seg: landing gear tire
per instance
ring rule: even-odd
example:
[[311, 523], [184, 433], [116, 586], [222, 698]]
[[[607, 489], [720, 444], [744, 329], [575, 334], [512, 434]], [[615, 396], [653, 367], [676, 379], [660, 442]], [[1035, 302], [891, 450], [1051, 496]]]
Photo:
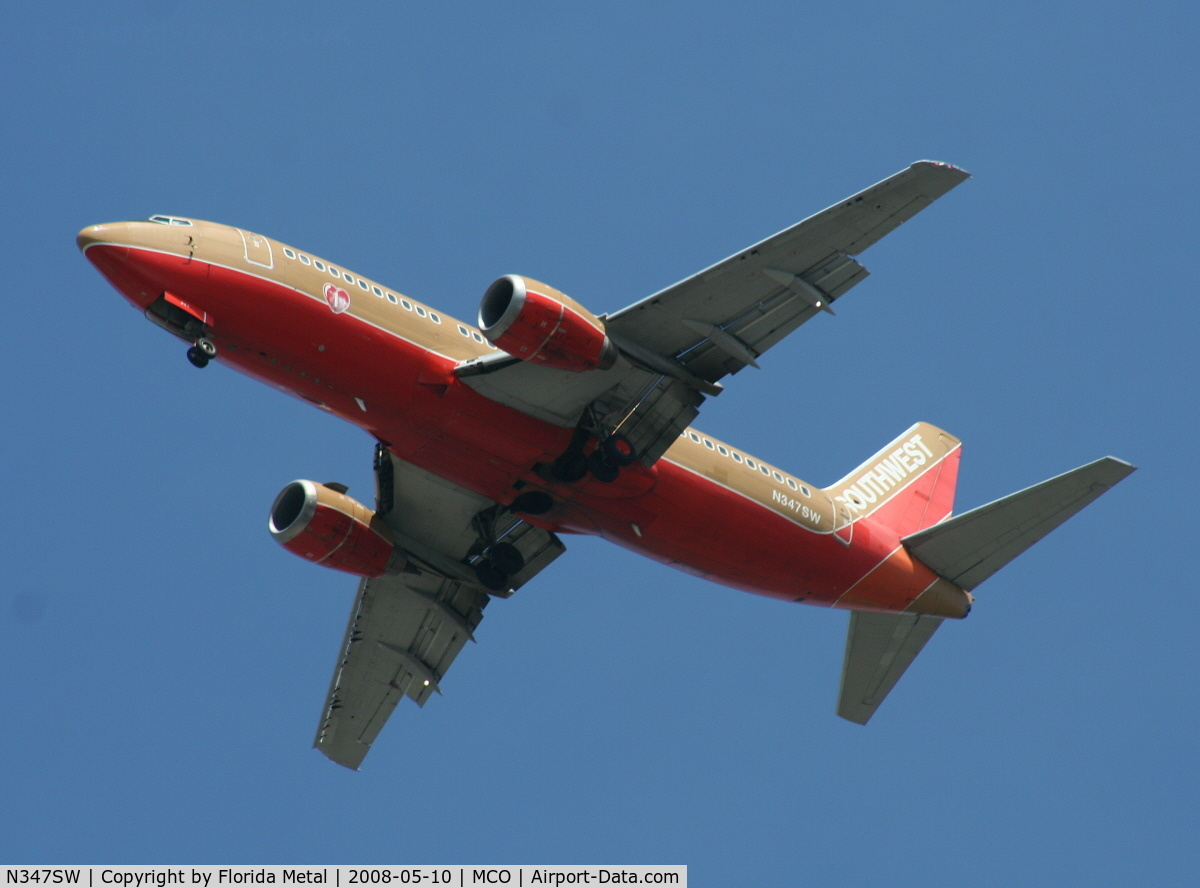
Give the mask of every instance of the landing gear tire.
[[192, 346], [187, 351], [187, 358], [192, 365], [198, 368], [203, 368], [207, 366], [209, 362], [209, 358], [205, 354], [198, 346]]
[[583, 479], [588, 472], [589, 464], [582, 453], [569, 451], [561, 456], [551, 465], [550, 473], [555, 480], [564, 483], [574, 483]]
[[215, 359], [217, 355], [217, 349], [214, 343], [210, 340], [206, 338], [201, 338], [196, 341], [195, 346], [198, 349], [210, 360]]
[[506, 592], [509, 588], [510, 576], [502, 570], [489, 558], [485, 558], [476, 563], [475, 568], [476, 576], [481, 585], [490, 591], [497, 592]]
[[525, 565], [525, 559], [515, 545], [505, 542], [500, 542], [493, 546], [488, 553], [488, 557], [494, 565], [502, 572], [510, 576], [519, 573]]
[[610, 463], [619, 467], [624, 467], [632, 464], [637, 458], [636, 450], [626, 437], [620, 434], [615, 433], [605, 438], [601, 443], [600, 448]]
[[595, 479], [603, 483], [611, 483], [617, 480], [620, 473], [620, 467], [610, 462], [606, 454], [600, 450], [596, 450], [587, 459], [587, 467]]
[[550, 495], [540, 491], [528, 491], [517, 496], [509, 506], [510, 511], [530, 515], [540, 515], [549, 511], [554, 505], [554, 500]]

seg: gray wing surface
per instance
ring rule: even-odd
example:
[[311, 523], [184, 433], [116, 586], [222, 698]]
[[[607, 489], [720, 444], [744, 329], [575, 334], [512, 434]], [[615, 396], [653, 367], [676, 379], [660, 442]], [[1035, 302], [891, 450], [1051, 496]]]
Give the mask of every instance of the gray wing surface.
[[605, 432], [618, 431], [631, 441], [645, 464], [653, 463], [696, 416], [705, 396], [720, 393], [719, 379], [741, 369], [810, 318], [823, 311], [869, 274], [854, 257], [969, 176], [948, 164], [921, 161], [867, 189], [692, 276], [605, 318], [607, 332], [627, 362], [613, 369], [576, 374], [532, 364], [503, 355], [491, 355], [460, 366], [462, 380], [491, 399], [565, 428], [577, 424], [585, 410], [591, 409]]
[[500, 539], [518, 546], [526, 565], [512, 580], [510, 595], [566, 549], [554, 534], [531, 526], [482, 497], [389, 455], [392, 508], [380, 511], [409, 557], [402, 573], [361, 579], [339, 653], [314, 743], [330, 760], [356, 770], [400, 700], [406, 696], [422, 707], [439, 688], [444, 675], [482, 620], [482, 613], [492, 596], [476, 580], [470, 563], [489, 543]]
[[1106, 457], [967, 512], [904, 538], [902, 542], [914, 555], [939, 575], [968, 590], [974, 588], [1134, 471], [1136, 467], [1112, 457]]
[[867, 277], [868, 271], [853, 258], [968, 177], [968, 173], [947, 164], [920, 160], [902, 171], [686, 279], [620, 311], [606, 320], [610, 332], [659, 354], [678, 356], [691, 372], [711, 382], [740, 369]]
[[855, 611], [850, 616], [837, 714], [850, 721], [865, 725], [942, 622], [942, 618], [928, 615], [886, 614]]

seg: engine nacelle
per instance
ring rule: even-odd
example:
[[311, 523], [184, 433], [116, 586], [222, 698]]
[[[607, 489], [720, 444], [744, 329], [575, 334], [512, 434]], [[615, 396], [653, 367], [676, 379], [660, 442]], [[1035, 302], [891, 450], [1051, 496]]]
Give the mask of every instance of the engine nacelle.
[[269, 529], [273, 537], [287, 550], [314, 563], [361, 576], [376, 577], [403, 566], [403, 558], [396, 548], [392, 531], [372, 510], [348, 496], [321, 484], [305, 480], [297, 480], [287, 485], [276, 498], [269, 515]]
[[617, 361], [618, 351], [607, 336], [602, 322], [575, 301], [553, 288], [534, 280], [515, 275], [506, 275], [493, 283], [482, 298], [479, 314], [479, 327], [490, 342], [512, 355], [535, 364], [575, 372], [610, 369]]

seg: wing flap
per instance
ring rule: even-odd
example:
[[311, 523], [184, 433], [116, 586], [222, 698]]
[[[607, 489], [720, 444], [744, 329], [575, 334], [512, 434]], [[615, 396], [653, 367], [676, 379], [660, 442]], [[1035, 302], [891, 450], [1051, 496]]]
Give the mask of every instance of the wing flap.
[[902, 542], [916, 557], [936, 573], [965, 589], [973, 589], [1024, 551], [1082, 509], [1135, 470], [1133, 465], [1112, 457], [1106, 457], [985, 505], [903, 538]]
[[942, 622], [942, 618], [928, 615], [886, 614], [855, 611], [851, 613], [849, 624], [837, 713], [841, 717], [856, 723], [865, 725]]

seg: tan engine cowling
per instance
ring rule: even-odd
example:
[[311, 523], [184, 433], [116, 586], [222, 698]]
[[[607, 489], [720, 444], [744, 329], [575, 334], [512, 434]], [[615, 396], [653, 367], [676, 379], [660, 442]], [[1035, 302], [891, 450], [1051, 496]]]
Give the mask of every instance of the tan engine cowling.
[[269, 529], [273, 537], [287, 550], [314, 563], [360, 576], [377, 577], [403, 567], [403, 557], [396, 548], [392, 531], [372, 510], [343, 493], [313, 481], [297, 480], [287, 485], [276, 498], [269, 515]]
[[478, 326], [491, 343], [512, 355], [535, 364], [575, 372], [610, 369], [616, 362], [619, 353], [608, 337], [603, 323], [580, 304], [553, 288], [532, 279], [508, 274], [492, 283], [481, 301]]

